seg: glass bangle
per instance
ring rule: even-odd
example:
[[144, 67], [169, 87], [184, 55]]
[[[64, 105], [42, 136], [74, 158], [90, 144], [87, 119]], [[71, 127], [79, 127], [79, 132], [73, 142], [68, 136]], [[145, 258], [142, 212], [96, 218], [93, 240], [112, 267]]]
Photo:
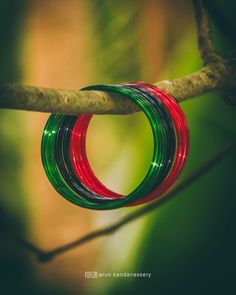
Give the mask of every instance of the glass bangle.
[[[132, 203], [132, 206], [135, 205], [144, 203], [152, 200], [155, 198], [159, 197], [170, 189], [170, 188], [177, 179], [179, 175], [183, 168], [186, 158], [187, 153], [189, 146], [189, 134], [186, 120], [184, 115], [182, 111], [176, 101], [168, 94], [154, 86], [146, 83], [138, 82], [132, 82], [131, 84], [127, 83], [124, 85], [140, 88], [144, 91], [154, 94], [156, 97], [156, 99], [160, 99], [167, 109], [174, 124], [177, 140], [177, 147], [175, 160], [172, 167], [171, 171], [166, 178], [155, 191], [138, 201]], [[93, 173], [90, 173], [91, 169], [89, 165], [86, 169], [80, 173], [79, 177], [85, 179], [89, 182], [89, 188], [93, 190], [94, 192], [99, 193], [107, 194], [108, 197], [112, 196], [113, 198], [122, 197], [122, 195], [118, 195], [114, 192], [112, 192], [101, 184], [94, 175]], [[81, 163], [77, 163], [74, 167], [76, 169], [82, 167], [83, 160], [86, 159], [86, 154], [82, 154], [78, 153], [74, 153], [75, 157], [79, 155]], [[77, 141], [81, 144], [85, 146], [85, 138], [86, 134], [83, 134], [85, 136], [79, 136]], [[85, 147], [83, 152], [86, 153]], [[82, 130], [79, 132], [81, 135]], [[171, 163], [170, 159], [168, 162]], [[86, 174], [84, 173], [89, 172]]]
[[135, 190], [126, 196], [121, 195], [114, 192], [105, 187], [95, 176], [90, 166], [87, 158], [85, 145], [87, 128], [93, 115], [67, 116], [51, 114], [44, 130], [42, 141], [42, 161], [47, 175], [52, 184], [61, 195], [70, 201], [82, 207], [99, 210], [114, 209], [127, 206], [140, 204], [151, 200], [163, 194], [176, 180], [182, 169], [185, 162], [189, 144], [188, 130], [185, 118], [179, 106], [171, 96], [152, 85], [141, 82], [133, 82], [121, 85], [97, 85], [84, 88], [84, 90], [101, 90], [117, 92], [125, 95], [139, 106], [145, 113], [150, 123], [152, 129], [154, 141], [154, 148], [152, 164], [145, 178]]
[[[106, 196], [110, 198], [119, 198], [123, 197], [123, 196], [113, 192], [105, 187], [96, 177], [93, 173], [91, 168], [89, 165], [86, 154], [85, 144], [86, 130], [84, 129], [83, 122], [87, 120], [87, 123], [91, 119], [90, 115], [85, 115], [82, 117], [80, 116], [77, 120], [72, 131], [70, 150], [71, 151], [70, 156], [74, 170], [75, 170], [79, 179], [83, 181], [90, 189], [97, 193], [101, 193]], [[162, 175], [159, 174], [158, 179], [158, 183], [156, 180], [154, 185], [155, 187], [160, 184], [163, 179], [170, 170], [170, 166], [174, 156], [175, 150], [175, 136], [173, 127], [170, 119], [165, 109], [158, 100], [159, 107], [158, 108], [159, 116], [161, 117], [166, 116], [162, 120], [162, 124], [164, 123], [166, 129], [167, 140], [168, 144], [164, 151], [164, 155], [171, 158], [159, 158], [163, 161], [160, 163], [156, 163], [157, 166], [162, 166]], [[137, 89], [131, 89], [137, 93], [141, 91]], [[141, 94], [146, 96], [151, 94], [145, 93]], [[130, 88], [130, 86], [125, 86], [126, 88]], [[86, 127], [89, 125], [86, 123]]]

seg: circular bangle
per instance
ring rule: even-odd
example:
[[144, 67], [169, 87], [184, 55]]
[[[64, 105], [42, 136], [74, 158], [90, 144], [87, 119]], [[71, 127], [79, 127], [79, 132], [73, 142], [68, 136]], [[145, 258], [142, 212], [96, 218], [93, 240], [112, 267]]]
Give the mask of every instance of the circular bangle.
[[187, 157], [189, 149], [189, 142], [190, 144], [189, 135], [189, 131], [186, 118], [182, 110], [174, 98], [166, 92], [153, 85], [147, 83], [141, 82], [132, 82], [131, 85], [136, 86], [142, 89], [151, 93], [160, 99], [165, 106], [170, 116], [173, 123], [175, 129], [176, 139], [177, 145], [175, 158], [170, 172], [168, 175], [157, 189], [146, 197], [132, 204], [133, 205], [143, 204], [161, 196], [169, 190], [177, 180], [184, 167]]
[[[87, 159], [85, 145], [86, 132], [89, 120], [91, 119], [91, 115], [83, 115], [83, 117], [80, 116], [77, 120], [72, 131], [71, 142], [70, 146], [71, 150], [70, 156], [74, 170], [76, 171], [77, 175], [89, 189], [97, 193], [101, 193], [106, 196], [110, 198], [119, 198], [123, 197], [123, 196], [113, 192], [106, 188], [96, 177], [93, 173]], [[168, 114], [162, 104], [158, 101], [156, 102], [159, 104], [158, 111], [158, 115], [161, 117], [166, 116], [162, 120], [162, 125], [165, 121], [166, 135], [168, 144], [163, 152], [165, 152], [165, 157], [172, 157], [167, 159], [160, 156], [160, 163], [156, 163], [157, 166], [163, 166], [162, 175], [159, 175], [158, 182], [154, 183], [156, 187], [161, 182], [168, 172], [169, 172], [171, 163], [173, 159], [175, 151], [175, 136], [171, 120], [169, 119]], [[142, 93], [147, 101], [147, 97], [148, 93]], [[138, 93], [141, 92], [137, 89], [131, 89]], [[126, 88], [130, 89], [132, 87], [124, 86], [124, 90]], [[84, 126], [86, 125], [86, 131]]]
[[[124, 94], [139, 106], [143, 110], [150, 122], [153, 134], [154, 142], [154, 148], [152, 164], [146, 176], [139, 186], [131, 193], [127, 196], [120, 195], [111, 191], [102, 184], [96, 177], [92, 171], [87, 158], [85, 146], [86, 133], [92, 115], [66, 116], [52, 114], [47, 123], [43, 134], [42, 145], [42, 159], [45, 170], [49, 179], [58, 192], [70, 201], [80, 206], [93, 209], [114, 209], [124, 206], [135, 205], [152, 200], [170, 187], [176, 179], [182, 168], [186, 158], [187, 153], [180, 155], [181, 148], [179, 146], [180, 135], [188, 143], [188, 132], [183, 134], [177, 131], [177, 119], [173, 119], [175, 113], [180, 109], [178, 105], [172, 97], [153, 86], [145, 83], [128, 83], [121, 85], [103, 85], [91, 86], [83, 89], [90, 90], [103, 90], [112, 91]], [[176, 105], [171, 112], [167, 109], [174, 101]], [[182, 159], [182, 161], [177, 161], [177, 159]]]
[[[114, 208], [114, 206], [121, 206], [132, 198], [132, 200], [138, 199], [139, 196], [145, 195], [146, 190], [151, 188], [149, 182], [149, 187], [143, 185], [144, 181], [148, 182], [152, 181], [154, 185], [153, 178], [157, 178], [160, 176], [164, 166], [166, 166], [161, 156], [157, 154], [157, 148], [159, 145], [159, 149], [164, 155], [166, 150], [165, 143], [166, 143], [165, 138], [166, 133], [164, 132], [166, 126], [160, 120], [156, 113], [152, 111], [153, 106], [146, 103], [146, 101], [143, 96], [134, 95], [135, 91], [122, 90], [122, 92], [131, 95], [135, 98], [140, 98], [136, 101], [139, 101], [143, 103], [143, 107], [147, 109], [151, 106], [149, 113], [154, 119], [154, 124], [157, 119], [157, 126], [153, 125], [155, 129], [153, 129], [157, 142], [157, 136], [159, 132], [159, 140], [154, 153], [155, 157], [153, 163], [157, 164], [149, 169], [149, 173], [141, 184], [135, 192], [137, 192], [135, 197], [134, 192], [125, 198], [123, 198], [122, 202], [116, 202], [117, 204], [112, 203], [112, 204], [105, 205], [105, 208]], [[57, 156], [56, 157], [51, 162], [51, 166], [55, 161], [56, 171], [59, 171], [58, 176], [62, 176], [62, 180], [63, 179], [67, 185], [66, 189], [62, 187], [61, 183], [57, 184], [55, 182], [55, 178], [50, 180], [54, 181], [53, 185], [61, 192], [64, 193], [63, 195], [72, 201], [81, 204], [81, 200], [79, 199], [75, 200], [73, 193], [68, 196], [68, 188], [72, 188], [75, 193], [75, 187], [73, 187], [73, 183], [68, 181], [69, 177], [71, 180], [71, 174], [68, 178], [64, 176], [70, 172], [67, 165], [65, 170], [63, 166], [67, 157], [60, 156], [57, 152], [53, 153]], [[59, 139], [61, 139], [61, 143], [67, 141], [62, 138], [68, 138], [66, 135], [72, 128], [66, 125], [63, 130], [63, 125], [68, 119], [71, 123], [72, 119], [71, 116], [64, 116], [59, 119], [60, 124], [54, 126], [58, 131], [56, 136], [54, 131], [50, 136], [54, 135], [55, 139], [55, 150], [63, 151], [65, 152], [66, 150], [60, 143]], [[123, 89], [116, 86], [110, 87], [106, 86], [107, 91], [112, 89], [121, 90]], [[86, 197], [85, 192], [80, 190], [78, 197]], [[93, 195], [92, 196], [87, 194], [87, 197], [90, 197], [92, 201], [94, 198], [99, 198], [99, 196]], [[82, 206], [92, 206], [88, 203], [85, 205], [83, 201]], [[79, 187], [84, 186], [78, 182]], [[100, 89], [104, 89], [105, 85], [99, 88]], [[104, 204], [103, 207], [99, 206], [99, 208], [104, 209]], [[59, 136], [61, 134], [65, 135], [63, 137]], [[95, 204], [96, 208], [98, 208], [98, 204]], [[68, 144], [65, 144], [65, 147], [68, 147]], [[60, 132], [64, 130], [68, 132]], [[155, 173], [159, 170], [159, 174]], [[94, 209], [94, 203], [92, 207]], [[96, 85], [96, 90], [98, 87]], [[71, 198], [73, 195], [73, 199]], [[104, 196], [100, 197], [103, 198]]]
[[[177, 179], [181, 172], [184, 166], [186, 159], [186, 155], [188, 151], [189, 145], [189, 134], [186, 120], [184, 114], [177, 103], [174, 98], [169, 95], [163, 91], [152, 85], [146, 83], [138, 82], [132, 82], [124, 85], [140, 88], [143, 91], [150, 94], [150, 93], [156, 97], [156, 99], [160, 100], [166, 108], [174, 125], [175, 130], [177, 139], [176, 156], [171, 170], [168, 175], [155, 191], [138, 201], [134, 202], [131, 206], [145, 203], [159, 197], [163, 194], [169, 190], [169, 189]], [[113, 198], [122, 197], [122, 195], [118, 195], [114, 192], [111, 191], [104, 186], [100, 182], [93, 173], [87, 161], [86, 152], [85, 148], [83, 149], [83, 153], [78, 153], [79, 147], [81, 145], [85, 146], [85, 142], [86, 132], [83, 133], [83, 129], [80, 118], [76, 121], [79, 123], [80, 127], [75, 125], [74, 128], [77, 131], [73, 133], [78, 135], [76, 145], [72, 144], [70, 148], [77, 147], [73, 151], [71, 156], [77, 158], [76, 164], [74, 163], [74, 170], [81, 170], [78, 172], [79, 178], [88, 181], [89, 189], [90, 189], [97, 193], [101, 193], [108, 196]], [[88, 165], [86, 169], [82, 170], [83, 164], [85, 161]]]

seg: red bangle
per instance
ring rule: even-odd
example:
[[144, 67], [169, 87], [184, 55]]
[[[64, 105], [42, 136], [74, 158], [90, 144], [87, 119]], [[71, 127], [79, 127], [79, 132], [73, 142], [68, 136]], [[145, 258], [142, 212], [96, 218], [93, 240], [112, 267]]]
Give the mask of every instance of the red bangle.
[[141, 82], [135, 82], [130, 85], [135, 85], [147, 90], [148, 91], [158, 97], [166, 108], [172, 120], [173, 124], [175, 128], [177, 143], [176, 153], [174, 162], [171, 170], [159, 187], [158, 187], [146, 197], [138, 201], [134, 202], [131, 206], [145, 203], [153, 200], [159, 197], [168, 191], [177, 180], [180, 174], [184, 167], [187, 158], [189, 147], [189, 132], [187, 122], [184, 114], [180, 107], [174, 98], [169, 94], [153, 85]]
[[[185, 164], [189, 147], [189, 133], [186, 119], [184, 114], [180, 107], [173, 97], [167, 93], [153, 85], [142, 82], [131, 82], [123, 85], [135, 87], [142, 91], [147, 92], [152, 95], [162, 103], [166, 109], [173, 124], [176, 136], [176, 151], [172, 167], [169, 173], [158, 187], [144, 198], [136, 201], [127, 206], [132, 206], [145, 203], [159, 197], [168, 191], [177, 180]], [[80, 115], [75, 124], [72, 130], [70, 142], [70, 153], [71, 163], [75, 173], [80, 180], [88, 189], [97, 194], [100, 194], [108, 198], [113, 199], [123, 198], [124, 196], [112, 191], [102, 184], [94, 174], [89, 164], [87, 157], [85, 145], [88, 125], [93, 115]]]

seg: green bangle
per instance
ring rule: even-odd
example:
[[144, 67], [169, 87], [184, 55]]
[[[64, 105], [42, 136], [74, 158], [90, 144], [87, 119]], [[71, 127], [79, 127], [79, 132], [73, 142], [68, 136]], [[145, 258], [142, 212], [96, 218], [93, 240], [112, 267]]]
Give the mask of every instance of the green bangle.
[[155, 189], [163, 180], [168, 174], [171, 168], [170, 164], [173, 160], [175, 153], [176, 145], [175, 132], [167, 111], [163, 105], [153, 96], [130, 86], [124, 85], [101, 85], [97, 86], [91, 86], [83, 89], [86, 90], [101, 90], [117, 92], [125, 95], [135, 103], [143, 110], [149, 121], [152, 129], [154, 141], [154, 147], [152, 163], [146, 176], [136, 189], [128, 195], [118, 199], [111, 199], [106, 196], [97, 194], [85, 185], [76, 174], [72, 166], [70, 156], [70, 138], [73, 127], [78, 117], [58, 115], [52, 114], [49, 119], [45, 127], [42, 140], [42, 161], [48, 177], [55, 189], [64, 197], [75, 204], [87, 208], [101, 210], [114, 209], [129, 205], [138, 200], [142, 199]]

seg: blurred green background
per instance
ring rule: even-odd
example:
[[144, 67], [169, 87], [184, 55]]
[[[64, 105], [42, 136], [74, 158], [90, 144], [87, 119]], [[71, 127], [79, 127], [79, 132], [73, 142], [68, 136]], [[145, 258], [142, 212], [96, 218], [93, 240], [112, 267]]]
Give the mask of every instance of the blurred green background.
[[[13, 243], [5, 233], [5, 227], [47, 249], [52, 248], [72, 240], [96, 228], [114, 221], [135, 209], [127, 208], [106, 212], [98, 212], [82, 209], [67, 202], [56, 193], [49, 183], [42, 168], [40, 157], [40, 139], [48, 114], [19, 111], [0, 110], [0, 143], [1, 183], [0, 190], [1, 230], [0, 275], [1, 291], [5, 294], [86, 294], [180, 294], [236, 294], [236, 263], [235, 214], [236, 202], [235, 175], [236, 153], [232, 154], [179, 196], [158, 210], [122, 229], [110, 237], [99, 240], [67, 253], [46, 264], [40, 264], [29, 254]], [[201, 67], [197, 45], [193, 11], [190, 0], [145, 0], [133, 1], [95, 0], [43, 1], [35, 0], [13, 1], [0, 0], [0, 7], [0, 81], [9, 83], [16, 82], [48, 87], [76, 88], [95, 83], [116, 83], [134, 80], [153, 82], [163, 79], [170, 79], [193, 72]], [[95, 116], [90, 126], [87, 145], [89, 160], [96, 174], [107, 185], [118, 192], [127, 193], [144, 177], [150, 163], [152, 151], [152, 138], [150, 128], [144, 116], [140, 113], [127, 116]], [[181, 179], [236, 135], [235, 107], [225, 104], [220, 93], [212, 93], [181, 103], [189, 123], [191, 138], [190, 156]], [[224, 55], [234, 49], [236, 28], [235, 17], [236, 5], [234, 1], [208, 0], [206, 3], [213, 21], [214, 40], [218, 51]], [[111, 272], [152, 272], [151, 279], [112, 279], [108, 278], [94, 279], [84, 279], [84, 271]]]

